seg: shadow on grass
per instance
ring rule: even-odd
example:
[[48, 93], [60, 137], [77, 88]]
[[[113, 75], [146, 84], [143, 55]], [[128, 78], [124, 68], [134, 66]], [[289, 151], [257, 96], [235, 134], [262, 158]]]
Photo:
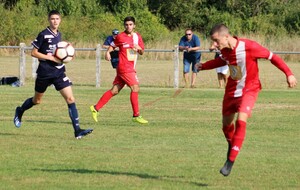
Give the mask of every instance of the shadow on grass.
[[138, 177], [142, 179], [152, 179], [165, 181], [178, 182], [195, 185], [198, 186], [204, 187], [208, 186], [208, 184], [186, 181], [180, 179], [185, 177], [181, 176], [158, 176], [140, 173], [122, 172], [114, 171], [98, 170], [80, 169], [33, 169], [45, 172], [69, 172], [83, 174], [89, 174], [93, 173], [100, 174], [119, 175], [122, 175]]
[[27, 120], [23, 123], [27, 122], [30, 123], [48, 123], [46, 124], [51, 123], [57, 124], [55, 123], [66, 124], [71, 124], [71, 121], [65, 121], [55, 120], [57, 121], [53, 120]]

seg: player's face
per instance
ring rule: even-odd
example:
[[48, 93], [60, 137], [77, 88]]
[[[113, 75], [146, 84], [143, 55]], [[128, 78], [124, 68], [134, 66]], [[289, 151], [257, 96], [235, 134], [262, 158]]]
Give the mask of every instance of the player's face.
[[215, 33], [212, 35], [211, 34], [212, 46], [213, 46], [220, 50], [222, 50], [224, 48], [228, 48], [228, 36], [226, 34], [222, 34], [222, 33], [217, 32]]
[[129, 34], [131, 34], [133, 31], [135, 27], [135, 24], [131, 21], [127, 21], [127, 23], [126, 21], [124, 25], [125, 29], [125, 32]]
[[50, 28], [53, 30], [57, 30], [60, 24], [61, 20], [60, 15], [54, 15], [56, 14], [52, 15], [51, 15], [48, 20], [50, 25]]

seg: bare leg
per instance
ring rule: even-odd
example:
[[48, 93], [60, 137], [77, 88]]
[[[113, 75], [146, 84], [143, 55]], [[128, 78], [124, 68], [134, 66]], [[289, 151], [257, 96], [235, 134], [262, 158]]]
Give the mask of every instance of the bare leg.
[[185, 84], [184, 88], [188, 88], [189, 82], [189, 78], [188, 73], [185, 73], [183, 74], [184, 78]]
[[193, 72], [192, 75], [191, 84], [191, 88], [195, 88], [195, 84], [197, 75], [198, 74]]

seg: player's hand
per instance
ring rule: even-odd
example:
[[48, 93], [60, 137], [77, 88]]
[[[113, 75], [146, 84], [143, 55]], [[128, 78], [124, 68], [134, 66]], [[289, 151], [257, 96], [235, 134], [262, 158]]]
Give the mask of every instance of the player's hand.
[[294, 75], [291, 75], [287, 77], [287, 82], [289, 87], [292, 88], [296, 86], [297, 82], [297, 81]]
[[108, 61], [111, 61], [111, 56], [109, 51], [107, 51], [105, 55], [105, 59]]
[[62, 61], [55, 57], [51, 54], [47, 54], [47, 60], [53, 61], [54, 62], [60, 64], [62, 63]]
[[199, 71], [202, 69], [202, 63], [198, 62], [200, 63], [195, 64], [195, 68], [198, 72]]

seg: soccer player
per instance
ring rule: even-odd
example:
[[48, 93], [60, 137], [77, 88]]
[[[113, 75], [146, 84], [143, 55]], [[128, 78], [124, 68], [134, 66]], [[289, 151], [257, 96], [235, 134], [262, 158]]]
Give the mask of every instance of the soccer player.
[[133, 112], [133, 116], [132, 120], [139, 123], [144, 124], [149, 123], [139, 113], [138, 95], [139, 89], [139, 82], [136, 73], [135, 66], [137, 59], [138, 54], [141, 55], [144, 53], [144, 44], [141, 35], [138, 33], [134, 32], [135, 24], [135, 18], [130, 16], [129, 16], [124, 19], [124, 23], [125, 31], [117, 35], [114, 41], [115, 46], [110, 46], [107, 51], [105, 57], [108, 62], [112, 59], [110, 54], [115, 48], [119, 47], [119, 64], [116, 70], [117, 73], [115, 79], [114, 79], [112, 88], [104, 93], [96, 105], [89, 106], [91, 111], [93, 119], [97, 122], [98, 111], [114, 96], [118, 94], [126, 84], [131, 90], [130, 99], [132, 107]]
[[[108, 36], [104, 42], [102, 46], [102, 48], [108, 49], [110, 45], [111, 46], [114, 46], [114, 41], [116, 37], [119, 33], [118, 29], [114, 29], [113, 31], [112, 29], [112, 35]], [[115, 50], [110, 53], [111, 57], [111, 64], [114, 69], [117, 67], [119, 62], [118, 49], [116, 48]]]
[[[258, 72], [258, 59], [268, 59], [275, 66], [283, 72], [286, 76], [288, 86], [291, 88], [296, 86], [297, 81], [292, 72], [283, 60], [278, 56], [256, 42], [248, 39], [239, 38], [231, 35], [228, 28], [223, 24], [218, 24], [213, 27], [210, 32], [210, 36], [214, 46], [221, 51], [221, 56], [216, 59], [208, 61], [202, 64], [197, 62], [196, 67], [199, 70], [204, 70], [216, 68], [221, 66], [228, 65], [230, 72], [230, 76], [227, 83], [223, 100], [222, 115], [222, 129], [228, 144], [227, 160], [219, 172], [226, 177], [230, 174], [232, 167], [241, 148], [246, 134], [246, 125], [248, 117], [250, 117], [253, 106], [257, 99], [258, 94], [261, 89], [261, 85]], [[237, 114], [236, 120], [234, 123], [235, 115]]]
[[65, 73], [65, 65], [61, 63], [61, 61], [54, 57], [52, 53], [57, 43], [61, 41], [61, 34], [58, 30], [61, 21], [61, 17], [59, 12], [55, 10], [49, 11], [48, 18], [49, 26], [44, 30], [39, 33], [36, 39], [32, 42], [33, 48], [31, 55], [39, 59], [39, 65], [37, 71], [37, 77], [35, 83], [35, 92], [34, 96], [25, 100], [22, 106], [18, 106], [15, 111], [14, 124], [17, 128], [21, 127], [22, 122], [21, 121], [23, 115], [25, 111], [31, 108], [32, 106], [40, 104], [43, 96], [48, 86], [53, 84], [57, 91], [59, 91], [65, 100], [68, 106], [68, 112], [73, 126], [76, 139], [79, 139], [87, 135], [93, 131], [93, 129], [81, 129], [79, 125], [79, 118], [71, 86], [72, 84], [70, 80]]

